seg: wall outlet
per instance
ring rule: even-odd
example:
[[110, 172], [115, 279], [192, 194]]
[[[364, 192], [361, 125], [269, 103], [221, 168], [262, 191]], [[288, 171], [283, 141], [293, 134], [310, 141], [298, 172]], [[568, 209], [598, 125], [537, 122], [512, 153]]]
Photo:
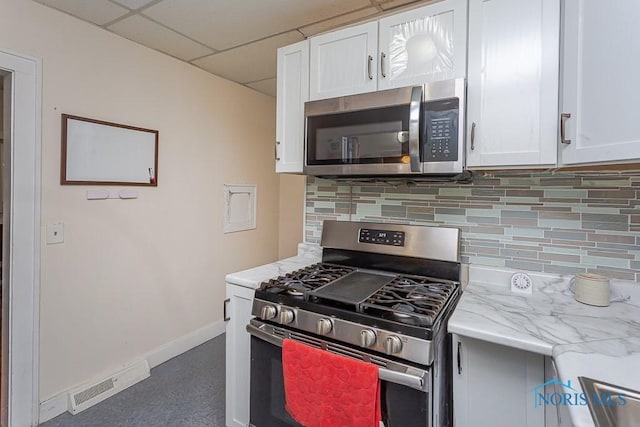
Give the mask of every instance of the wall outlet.
[[59, 244], [64, 242], [64, 223], [52, 223], [47, 225], [46, 240], [47, 244]]

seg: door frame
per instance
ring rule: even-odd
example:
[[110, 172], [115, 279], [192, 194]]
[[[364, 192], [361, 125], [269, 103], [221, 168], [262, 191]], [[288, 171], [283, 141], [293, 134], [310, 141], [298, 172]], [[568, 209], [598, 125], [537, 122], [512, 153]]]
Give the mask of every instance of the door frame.
[[7, 361], [3, 360], [2, 397], [8, 400], [6, 410], [3, 403], [2, 422], [12, 427], [26, 427], [38, 425], [39, 412], [39, 302], [40, 280], [40, 253], [41, 163], [42, 95], [42, 60], [0, 49], [0, 69], [11, 73], [11, 122], [9, 138], [11, 157], [5, 160], [10, 170], [9, 208], [3, 210], [5, 233], [8, 238], [10, 261], [4, 268], [8, 270], [2, 285], [4, 298], [2, 316], [9, 321], [2, 322], [3, 340], [7, 344]]

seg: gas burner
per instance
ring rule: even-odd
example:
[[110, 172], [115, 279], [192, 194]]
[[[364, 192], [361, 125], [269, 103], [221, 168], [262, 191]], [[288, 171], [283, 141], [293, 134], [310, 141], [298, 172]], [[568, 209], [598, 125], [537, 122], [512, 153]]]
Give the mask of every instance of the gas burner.
[[411, 317], [411, 313], [415, 313], [415, 308], [409, 304], [403, 303], [399, 303], [392, 306], [392, 309], [395, 310], [392, 314], [395, 318], [396, 317], [403, 319], [409, 318]]
[[399, 322], [427, 326], [432, 325], [456, 288], [456, 283], [444, 281], [438, 282], [430, 278], [422, 277], [397, 276], [393, 281], [383, 287], [366, 300], [361, 306], [362, 311], [369, 314], [393, 318]]
[[284, 276], [264, 282], [260, 288], [268, 293], [283, 294], [298, 298], [302, 298], [306, 292], [313, 290], [332, 282], [352, 272], [353, 268], [318, 263], [287, 274]]
[[299, 297], [303, 296], [304, 295], [302, 291], [299, 290], [294, 288], [290, 288], [286, 290], [286, 293], [292, 296]]

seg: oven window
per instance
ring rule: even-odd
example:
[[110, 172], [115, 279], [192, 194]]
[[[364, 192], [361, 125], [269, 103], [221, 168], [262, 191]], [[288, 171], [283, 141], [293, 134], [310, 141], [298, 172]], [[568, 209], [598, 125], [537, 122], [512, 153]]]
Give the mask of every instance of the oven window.
[[409, 163], [409, 137], [408, 130], [409, 106], [403, 105], [378, 109], [308, 117], [307, 122], [307, 165], [314, 165], [358, 164], [375, 163]]
[[383, 382], [381, 390], [383, 410], [383, 418], [385, 423], [385, 427], [424, 427], [429, 425], [429, 414], [428, 409], [427, 394], [407, 387], [392, 383], [387, 382]]
[[[281, 356], [281, 348], [251, 336], [251, 365], [250, 418], [251, 424], [257, 427], [280, 427], [301, 426], [286, 412], [285, 405], [284, 383]], [[429, 426], [429, 394], [400, 385], [382, 381], [381, 388], [381, 405], [383, 420], [385, 427], [424, 427]]]

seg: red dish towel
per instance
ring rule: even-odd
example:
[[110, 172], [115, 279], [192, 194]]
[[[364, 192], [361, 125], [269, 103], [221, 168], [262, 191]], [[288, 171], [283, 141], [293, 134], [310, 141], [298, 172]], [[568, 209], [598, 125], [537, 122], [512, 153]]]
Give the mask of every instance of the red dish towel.
[[378, 367], [372, 364], [344, 357], [308, 346], [285, 338], [282, 349], [282, 362], [284, 374], [286, 409], [295, 420], [306, 427], [378, 427], [381, 419], [380, 404], [380, 383], [378, 379]]

